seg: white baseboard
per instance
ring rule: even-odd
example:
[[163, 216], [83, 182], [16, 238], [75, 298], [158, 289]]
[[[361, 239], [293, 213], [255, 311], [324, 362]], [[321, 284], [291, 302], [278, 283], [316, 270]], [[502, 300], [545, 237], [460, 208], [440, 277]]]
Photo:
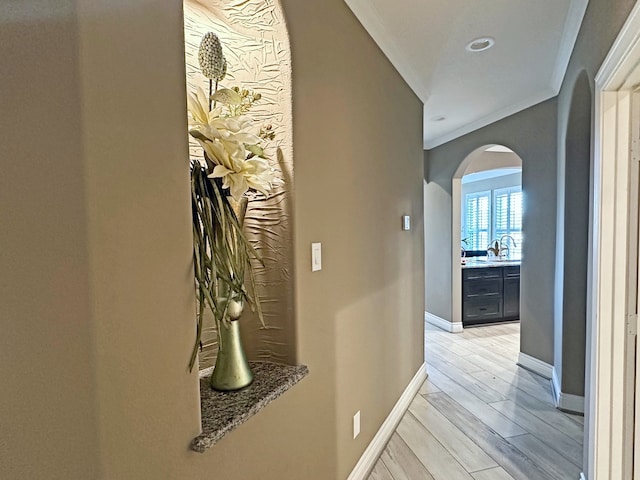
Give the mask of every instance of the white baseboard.
[[535, 373], [545, 378], [550, 379], [552, 378], [553, 370], [553, 366], [536, 358], [526, 354], [520, 352], [517, 364], [522, 367]]
[[426, 364], [422, 364], [389, 414], [355, 466], [347, 480], [365, 480], [368, 476], [373, 468], [410, 404], [427, 377]]
[[575, 413], [584, 414], [585, 406], [585, 401], [584, 396], [580, 396], [572, 394], [563, 393], [561, 389], [561, 384], [555, 368], [553, 368], [552, 377], [552, 388], [555, 401], [557, 408], [564, 411]]
[[442, 329], [451, 333], [458, 333], [463, 331], [463, 327], [462, 322], [453, 323], [440, 317], [425, 311], [424, 317], [426, 322], [436, 326]]
[[551, 384], [552, 388], [552, 392], [556, 406], [557, 407], [559, 406], [561, 391], [561, 387], [559, 379], [557, 375], [557, 371], [554, 366], [552, 373], [552, 380]]

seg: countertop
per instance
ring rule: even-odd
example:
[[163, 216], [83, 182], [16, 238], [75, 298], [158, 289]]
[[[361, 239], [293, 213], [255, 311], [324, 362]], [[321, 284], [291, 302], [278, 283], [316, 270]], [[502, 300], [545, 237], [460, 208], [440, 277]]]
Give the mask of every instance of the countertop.
[[292, 387], [308, 374], [308, 369], [305, 365], [297, 366], [289, 366], [266, 362], [248, 362], [254, 374], [254, 380], [251, 385], [239, 391], [222, 393], [212, 390], [209, 384], [208, 378], [213, 368], [200, 371], [201, 418], [202, 424], [202, 433], [192, 441], [191, 448], [197, 452], [202, 453], [213, 445], [228, 433], [236, 428], [265, 407], [284, 392]]
[[509, 266], [520, 266], [522, 260], [518, 259], [490, 260], [486, 259], [488, 257], [473, 257], [469, 258], [465, 258], [465, 263], [461, 265], [463, 269], [472, 268], [500, 267]]

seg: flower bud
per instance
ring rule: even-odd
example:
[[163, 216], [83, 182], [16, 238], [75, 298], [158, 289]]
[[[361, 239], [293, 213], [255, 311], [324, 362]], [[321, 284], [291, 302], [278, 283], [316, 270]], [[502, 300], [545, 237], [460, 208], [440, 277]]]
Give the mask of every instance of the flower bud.
[[205, 77], [215, 81], [220, 81], [226, 76], [226, 60], [222, 52], [222, 47], [219, 39], [216, 34], [212, 32], [208, 32], [203, 36], [198, 53], [198, 58], [201, 69]]

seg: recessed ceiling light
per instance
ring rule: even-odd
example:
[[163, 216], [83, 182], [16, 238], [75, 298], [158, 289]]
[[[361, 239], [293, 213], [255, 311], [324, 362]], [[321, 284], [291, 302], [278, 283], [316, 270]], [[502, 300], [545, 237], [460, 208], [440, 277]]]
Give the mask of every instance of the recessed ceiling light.
[[470, 52], [479, 52], [484, 51], [490, 48], [495, 44], [495, 40], [490, 37], [481, 37], [473, 40], [466, 45], [465, 49]]
[[430, 119], [433, 122], [441, 122], [447, 119], [445, 118], [447, 117], [440, 115], [439, 116], [435, 116]]

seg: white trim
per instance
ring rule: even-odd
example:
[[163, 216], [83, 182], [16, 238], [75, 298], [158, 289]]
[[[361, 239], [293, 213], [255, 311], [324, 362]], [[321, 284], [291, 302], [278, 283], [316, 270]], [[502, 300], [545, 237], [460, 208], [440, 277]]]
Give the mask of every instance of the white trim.
[[567, 69], [579, 32], [588, 4], [588, 0], [571, 0], [565, 21], [562, 33], [562, 38], [560, 42], [560, 47], [557, 54], [551, 81], [552, 88], [557, 93], [559, 92], [566, 73]]
[[[485, 116], [434, 138], [429, 138], [425, 121], [424, 146], [426, 150], [431, 149], [554, 97], [558, 94], [572, 53], [587, 6], [588, 0], [571, 0], [563, 27], [562, 34], [552, 73], [547, 84], [528, 98], [515, 104], [511, 104], [497, 111], [492, 112]], [[384, 53], [417, 96], [426, 104], [431, 94], [431, 88], [417, 72], [403, 50], [398, 44], [394, 36], [389, 32], [381, 15], [370, 0], [345, 0], [346, 4], [374, 41]]]
[[462, 223], [461, 225], [462, 203], [462, 185], [461, 180], [464, 173], [470, 162], [466, 160], [467, 156], [462, 162], [452, 180], [452, 234], [451, 239], [452, 243], [451, 272], [451, 323], [460, 325], [460, 331], [462, 331], [462, 270], [460, 256], [461, 238]]
[[554, 366], [552, 374], [552, 387], [554, 399], [557, 408], [563, 411], [575, 413], [584, 414], [585, 410], [585, 397], [572, 394], [562, 393], [560, 380], [557, 375], [557, 371]]
[[626, 21], [607, 56], [603, 62], [595, 78], [596, 85], [599, 91], [605, 90], [610, 91], [614, 91], [619, 89], [634, 65], [625, 65], [636, 55], [633, 51], [637, 46], [640, 39], [640, 6], [636, 4]]
[[409, 406], [427, 377], [426, 364], [423, 363], [414, 376], [366, 449], [352, 471], [347, 480], [363, 480], [367, 478], [394, 432], [397, 426], [409, 407]]
[[[580, 0], [571, 0], [562, 32], [562, 39], [556, 57], [553, 71], [548, 86], [536, 92], [531, 96], [519, 102], [510, 105], [451, 131], [434, 138], [428, 138], [425, 133], [424, 149], [429, 150], [467, 134], [517, 113], [554, 97], [559, 93], [578, 35], [587, 7], [588, 1]], [[425, 129], [428, 129], [425, 122]]]
[[436, 326], [442, 329], [451, 333], [459, 333], [463, 331], [463, 326], [462, 322], [451, 322], [440, 317], [425, 311], [424, 319], [428, 323]]
[[624, 405], [626, 385], [625, 372], [627, 366], [625, 353], [627, 304], [626, 297], [629, 284], [627, 273], [629, 238], [629, 195], [628, 188], [630, 153], [631, 85], [625, 85], [640, 60], [640, 1], [631, 12], [595, 78], [594, 157], [594, 247], [590, 261], [593, 266], [593, 295], [587, 330], [589, 341], [587, 351], [588, 398], [589, 402], [587, 440], [586, 470], [592, 479], [622, 478], [622, 468], [627, 469], [624, 444], [625, 430], [630, 425], [626, 422]]
[[536, 358], [524, 353], [520, 352], [519, 355], [517, 365], [521, 366], [521, 367], [531, 371], [547, 379], [551, 379], [553, 374], [553, 366]]
[[553, 367], [551, 383], [554, 400], [556, 407], [558, 407], [560, 402], [561, 393], [561, 385], [558, 377], [556, 368]]
[[403, 49], [397, 45], [394, 35], [390, 34], [384, 22], [380, 17], [379, 13], [369, 0], [344, 0], [349, 8], [374, 41], [393, 65], [413, 91], [420, 99], [424, 104], [428, 99], [430, 94], [430, 90], [422, 77], [415, 70], [412, 63], [406, 56]]
[[452, 131], [435, 138], [425, 141], [424, 146], [425, 150], [429, 150], [460, 137], [474, 131], [498, 121], [545, 101], [556, 96], [557, 92], [550, 87], [541, 90], [524, 100], [507, 106]]

